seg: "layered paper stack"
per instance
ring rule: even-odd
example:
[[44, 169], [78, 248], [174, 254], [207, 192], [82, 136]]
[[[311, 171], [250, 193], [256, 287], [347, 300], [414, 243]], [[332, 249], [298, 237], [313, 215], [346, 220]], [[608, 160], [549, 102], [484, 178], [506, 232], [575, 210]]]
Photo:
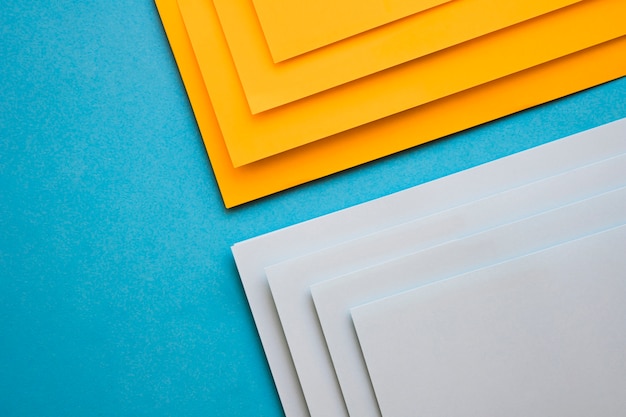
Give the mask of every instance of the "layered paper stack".
[[233, 245], [232, 250], [286, 415], [292, 416], [486, 416], [623, 415], [626, 405], [626, 231], [626, 119], [612, 123], [389, 196]]
[[289, 0], [157, 0], [156, 2], [198, 122], [226, 207], [231, 207], [310, 181], [619, 77], [626, 73], [626, 4], [621, 0], [516, 0], [502, 3], [483, 0]]
[[[233, 251], [286, 417], [382, 416], [619, 415], [626, 407], [626, 264], [622, 255], [626, 234], [626, 121], [621, 121], [366, 204], [235, 245]], [[626, 75], [626, 2], [619, 0], [323, 0], [156, 0], [226, 206], [231, 207], [337, 172]]]

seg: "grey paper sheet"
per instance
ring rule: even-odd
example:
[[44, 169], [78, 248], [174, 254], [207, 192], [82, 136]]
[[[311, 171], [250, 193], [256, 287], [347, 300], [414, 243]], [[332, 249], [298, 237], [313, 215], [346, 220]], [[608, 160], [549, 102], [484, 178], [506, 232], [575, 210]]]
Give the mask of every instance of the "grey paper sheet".
[[[275, 263], [405, 222], [418, 216], [422, 216], [512, 187], [562, 172], [577, 166], [606, 158], [626, 150], [626, 120], [621, 120], [504, 158], [385, 197], [284, 229], [241, 242], [233, 246], [232, 250], [242, 282], [286, 416], [291, 417], [305, 416], [309, 414], [278, 318], [264, 272], [264, 268]], [[342, 398], [334, 397], [325, 403], [312, 402], [309, 406], [312, 416], [343, 415], [347, 412], [336, 411], [343, 406]]]
[[[333, 382], [337, 379], [347, 407], [351, 416], [379, 416], [374, 397], [361, 390], [357, 391], [345, 382], [350, 376], [334, 369], [318, 320], [309, 287], [314, 284], [342, 274], [401, 256], [438, 244], [566, 204], [609, 190], [626, 185], [626, 153], [616, 157], [492, 195], [488, 197], [446, 210], [376, 233], [266, 268], [266, 274], [292, 358], [305, 396], [322, 401], [333, 386]], [[333, 388], [339, 391], [335, 383]]]
[[367, 403], [377, 403], [349, 312], [351, 308], [425, 284], [531, 252], [621, 224], [626, 223], [626, 187], [616, 190], [514, 222], [446, 243], [382, 264], [313, 285], [311, 291], [327, 345], [344, 394], [351, 395], [354, 400], [367, 399]]
[[435, 417], [534, 416], [623, 416], [626, 409], [626, 261], [626, 225], [439, 282], [352, 309], [353, 320], [384, 417], [427, 416]]

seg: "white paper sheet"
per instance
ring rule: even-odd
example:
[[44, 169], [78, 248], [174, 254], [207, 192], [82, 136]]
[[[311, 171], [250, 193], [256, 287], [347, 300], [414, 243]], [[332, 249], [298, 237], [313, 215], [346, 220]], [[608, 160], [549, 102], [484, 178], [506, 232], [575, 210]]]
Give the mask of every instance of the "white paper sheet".
[[344, 396], [351, 396], [356, 403], [359, 399], [368, 404], [377, 404], [350, 315], [350, 308], [410, 289], [427, 282], [431, 282], [530, 252], [621, 224], [626, 223], [626, 187], [611, 192], [549, 211], [460, 239], [451, 241], [395, 260], [313, 285], [311, 291], [324, 335]]
[[[374, 234], [268, 267], [266, 273], [282, 326], [305, 397], [317, 401], [323, 401], [333, 395], [342, 395], [351, 416], [379, 416], [374, 397], [352, 390], [344, 382], [352, 376], [335, 371], [317, 316], [310, 291], [310, 286], [333, 277], [395, 258], [435, 245], [548, 210], [609, 190], [626, 185], [626, 154], [538, 181], [440, 212]], [[340, 394], [330, 394], [333, 389]]]
[[[621, 120], [591, 130], [452, 175], [376, 200], [236, 244], [232, 249], [241, 278], [282, 404], [287, 417], [308, 416], [309, 412], [305, 402], [273, 302], [264, 272], [265, 267], [275, 263], [405, 222], [413, 218], [431, 213], [540, 178], [562, 172], [585, 163], [603, 159], [626, 150], [626, 120]], [[324, 411], [323, 404], [310, 404], [311, 414], [315, 417], [320, 405], [320, 413]]]
[[352, 309], [353, 320], [384, 417], [425, 416], [440, 417], [529, 416], [622, 416], [626, 407], [626, 259], [626, 226], [620, 227], [466, 274], [421, 287], [412, 291]]

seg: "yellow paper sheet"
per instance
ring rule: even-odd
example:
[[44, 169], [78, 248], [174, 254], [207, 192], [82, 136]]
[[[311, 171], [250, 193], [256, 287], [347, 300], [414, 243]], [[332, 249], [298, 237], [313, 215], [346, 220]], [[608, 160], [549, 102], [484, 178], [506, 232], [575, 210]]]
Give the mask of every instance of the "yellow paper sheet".
[[512, 0], [508, 1], [476, 0], [455, 1], [406, 18], [281, 63], [277, 65], [273, 63], [252, 5], [252, 0], [213, 0], [234, 62], [252, 114], [262, 112], [415, 59], [477, 37], [496, 31], [575, 3], [581, 0]]
[[530, 69], [372, 123], [240, 168], [234, 168], [231, 162], [183, 22], [175, 0], [156, 0], [159, 12], [186, 88], [226, 207], [230, 208], [412, 147], [573, 93], [626, 75], [626, 36]]
[[402, 18], [434, 7], [451, 0], [290, 0], [253, 0], [257, 16], [263, 28], [266, 40], [275, 62], [281, 61], [327, 45]]
[[603, 42], [626, 33], [626, 3], [622, 0], [589, 0], [410, 62], [269, 111], [254, 115], [250, 114], [214, 9], [210, 0], [178, 0], [179, 5], [233, 164], [239, 167], [426, 103]]

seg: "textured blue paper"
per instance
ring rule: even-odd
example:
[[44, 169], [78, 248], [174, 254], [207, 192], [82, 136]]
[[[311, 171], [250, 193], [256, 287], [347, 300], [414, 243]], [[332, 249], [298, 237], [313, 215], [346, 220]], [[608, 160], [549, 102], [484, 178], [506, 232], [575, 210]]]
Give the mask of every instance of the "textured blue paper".
[[365, 201], [626, 116], [626, 79], [620, 80], [531, 110], [230, 211], [224, 210], [190, 107], [152, 0], [59, 0], [6, 0], [0, 14], [0, 416], [26, 416], [253, 416], [282, 416], [282, 412], [229, 250], [235, 242]]

